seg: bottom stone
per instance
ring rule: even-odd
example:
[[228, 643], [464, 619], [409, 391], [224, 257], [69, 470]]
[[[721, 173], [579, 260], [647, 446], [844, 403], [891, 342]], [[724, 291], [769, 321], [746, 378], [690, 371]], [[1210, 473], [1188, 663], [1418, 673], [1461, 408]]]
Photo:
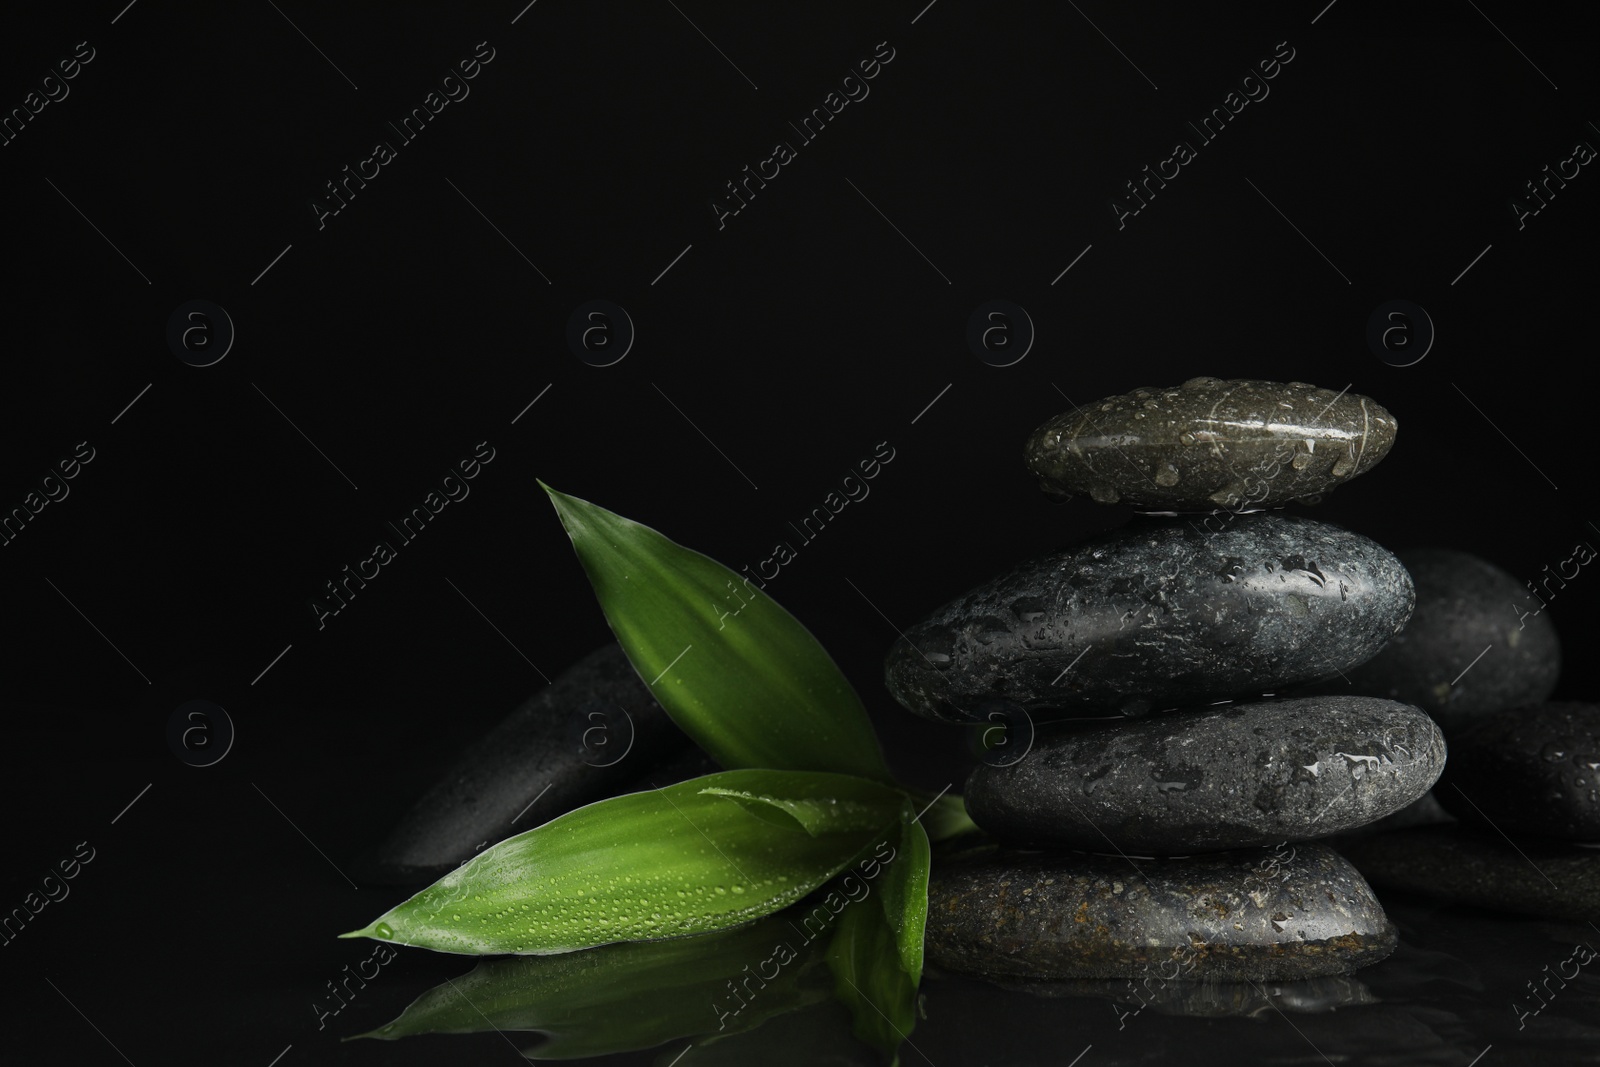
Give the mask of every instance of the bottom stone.
[[982, 976], [1044, 979], [1160, 977], [1167, 980], [1281, 981], [1348, 973], [1386, 958], [1397, 945], [1397, 934], [1364, 879], [1348, 861], [1323, 844], [1305, 843], [1181, 858], [1136, 859], [1069, 852], [1027, 852], [986, 845], [936, 863], [930, 880], [926, 946], [930, 963], [951, 971]]
[[1354, 864], [1375, 884], [1447, 902], [1557, 919], [1600, 922], [1600, 849], [1527, 840], [1514, 847], [1505, 840], [1465, 826], [1449, 825], [1407, 829], [1344, 844]]

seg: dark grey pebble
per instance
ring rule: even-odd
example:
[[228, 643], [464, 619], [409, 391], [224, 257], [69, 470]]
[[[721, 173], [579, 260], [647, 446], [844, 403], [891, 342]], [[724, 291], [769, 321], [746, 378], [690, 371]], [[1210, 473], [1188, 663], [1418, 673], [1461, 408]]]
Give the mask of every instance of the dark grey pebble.
[[1094, 402], [1050, 419], [1029, 436], [1024, 461], [1052, 495], [1087, 494], [1100, 503], [1123, 503], [1166, 510], [1205, 510], [1271, 506], [1324, 493], [1371, 469], [1388, 453], [1397, 432], [1396, 418], [1370, 398], [1304, 384], [1200, 377], [1170, 388], [1143, 388]]
[[987, 848], [936, 862], [930, 881], [926, 949], [931, 964], [961, 974], [1039, 979], [1176, 977], [1188, 980], [1279, 981], [1349, 973], [1389, 956], [1398, 935], [1364, 880], [1346, 860], [1322, 844], [1306, 843], [1269, 850], [1248, 850], [1182, 859], [1130, 859], [1069, 853], [1027, 853]]
[[1379, 889], [1401, 891], [1445, 902], [1572, 921], [1600, 922], [1600, 850], [1552, 842], [1520, 841], [1514, 846], [1491, 831], [1458, 825], [1418, 827], [1341, 843], [1341, 847], [1366, 878]]
[[1413, 704], [1430, 713], [1449, 735], [1496, 711], [1546, 700], [1555, 689], [1561, 666], [1561, 648], [1552, 620], [1528, 600], [1527, 589], [1508, 573], [1475, 555], [1447, 549], [1421, 549], [1397, 554], [1411, 575], [1416, 589], [1416, 607], [1405, 627], [1372, 659], [1317, 687], [1317, 691], [1378, 696]]
[[1451, 762], [1437, 792], [1444, 806], [1464, 822], [1491, 825], [1514, 840], [1539, 837], [1600, 845], [1600, 704], [1556, 702], [1506, 710], [1451, 738]]
[[1026, 758], [1007, 766], [979, 764], [967, 782], [964, 799], [970, 816], [986, 833], [1018, 844], [1152, 855], [1183, 855], [1317, 837], [1369, 823], [1402, 809], [1428, 791], [1445, 765], [1445, 742], [1436, 724], [1418, 708], [1371, 697], [1312, 697], [1233, 705], [1037, 736]]
[[1027, 562], [938, 609], [897, 641], [886, 659], [886, 685], [903, 706], [926, 717], [955, 722], [976, 722], [980, 703], [999, 696], [1033, 709], [1072, 709], [1097, 714], [1143, 711], [1273, 691], [1287, 685], [1335, 675], [1373, 656], [1404, 624], [1414, 604], [1411, 579], [1396, 557], [1368, 538], [1326, 523], [1283, 514], [1253, 514], [1210, 520], [1147, 517], [1063, 551]]
[[618, 793], [651, 787], [639, 777], [667, 771], [660, 764], [679, 755], [689, 743], [652, 696], [618, 644], [607, 645], [586, 656], [502, 720], [493, 730], [469, 747], [396, 825], [382, 844], [353, 864], [357, 879], [370, 884], [403, 885], [435, 880], [494, 843], [590, 802]]
[[1453, 823], [1457, 821], [1440, 803], [1435, 794], [1437, 790], [1431, 790], [1410, 805], [1374, 822], [1350, 829], [1334, 836], [1328, 843], [1338, 846], [1346, 839], [1415, 827]]

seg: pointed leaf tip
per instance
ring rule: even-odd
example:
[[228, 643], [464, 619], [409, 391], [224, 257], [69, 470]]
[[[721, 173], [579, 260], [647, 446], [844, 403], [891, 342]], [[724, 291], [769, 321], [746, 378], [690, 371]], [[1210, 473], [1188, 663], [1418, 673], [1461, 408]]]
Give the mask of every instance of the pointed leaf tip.
[[[892, 827], [904, 794], [878, 782], [825, 772], [742, 770], [725, 772], [592, 803], [498, 843], [378, 918], [367, 930], [382, 932], [382, 940], [450, 953], [533, 955], [563, 953], [613, 942], [683, 937], [739, 926], [796, 902], [850, 864], [859, 851]], [[794, 832], [775, 835], [771, 821], [755, 811], [794, 822]], [[815, 838], [800, 830], [808, 821], [817, 828]], [[723, 790], [742, 802], [714, 793]]]
[[723, 767], [828, 771], [851, 774], [883, 782], [892, 780], [861, 699], [814, 635], [763, 590], [765, 582], [735, 572], [707, 556], [676, 543], [654, 529], [599, 506], [552, 490], [550, 495], [610, 625], [634, 667], [675, 723]]

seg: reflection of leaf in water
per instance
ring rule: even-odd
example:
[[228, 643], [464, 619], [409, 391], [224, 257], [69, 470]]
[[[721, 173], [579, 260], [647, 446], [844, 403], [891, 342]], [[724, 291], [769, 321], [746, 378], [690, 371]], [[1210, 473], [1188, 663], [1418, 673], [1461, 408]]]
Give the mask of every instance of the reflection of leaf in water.
[[[828, 998], [831, 984], [821, 964], [820, 941], [808, 944], [781, 913], [740, 929], [688, 938], [616, 944], [568, 954], [509, 958], [484, 962], [469, 973], [425, 992], [395, 1020], [362, 1036], [391, 1039], [425, 1033], [468, 1033], [492, 1030], [544, 1032], [550, 1039], [527, 1053], [532, 1059], [559, 1060], [650, 1048], [672, 1040], [711, 1034], [725, 1036], [755, 1027], [767, 1019]], [[772, 974], [779, 945], [787, 945], [794, 958], [763, 984], [760, 972]], [[741, 989], [745, 1008], [729, 987]]]
[[852, 1018], [844, 1006], [830, 999], [772, 1019], [757, 1028], [701, 1040], [686, 1051], [673, 1043], [655, 1058], [655, 1067], [764, 1067], [882, 1067], [883, 1057], [858, 1041], [851, 1032]]

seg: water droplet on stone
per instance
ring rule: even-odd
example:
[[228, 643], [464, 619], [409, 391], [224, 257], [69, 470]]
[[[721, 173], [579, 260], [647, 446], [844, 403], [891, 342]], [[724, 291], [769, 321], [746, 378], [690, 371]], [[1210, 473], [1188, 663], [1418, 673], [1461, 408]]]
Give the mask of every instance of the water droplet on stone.
[[1293, 469], [1298, 471], [1303, 470], [1312, 462], [1313, 457], [1311, 453], [1306, 452], [1297, 454], [1293, 459], [1290, 464]]
[[1039, 597], [1021, 597], [1011, 603], [1011, 610], [1024, 624], [1031, 624], [1040, 620], [1046, 616], [1046, 605], [1044, 599]]
[[1169, 462], [1161, 466], [1157, 471], [1153, 479], [1156, 484], [1163, 487], [1169, 487], [1178, 483], [1180, 472], [1176, 466]]
[[1181, 444], [1188, 446], [1194, 445], [1198, 440], [1195, 434], [1186, 431], [1180, 435], [1179, 440]]
[[1356, 461], [1352, 452], [1347, 451], [1338, 458], [1329, 472], [1335, 477], [1344, 477], [1350, 474], [1356, 467]]

